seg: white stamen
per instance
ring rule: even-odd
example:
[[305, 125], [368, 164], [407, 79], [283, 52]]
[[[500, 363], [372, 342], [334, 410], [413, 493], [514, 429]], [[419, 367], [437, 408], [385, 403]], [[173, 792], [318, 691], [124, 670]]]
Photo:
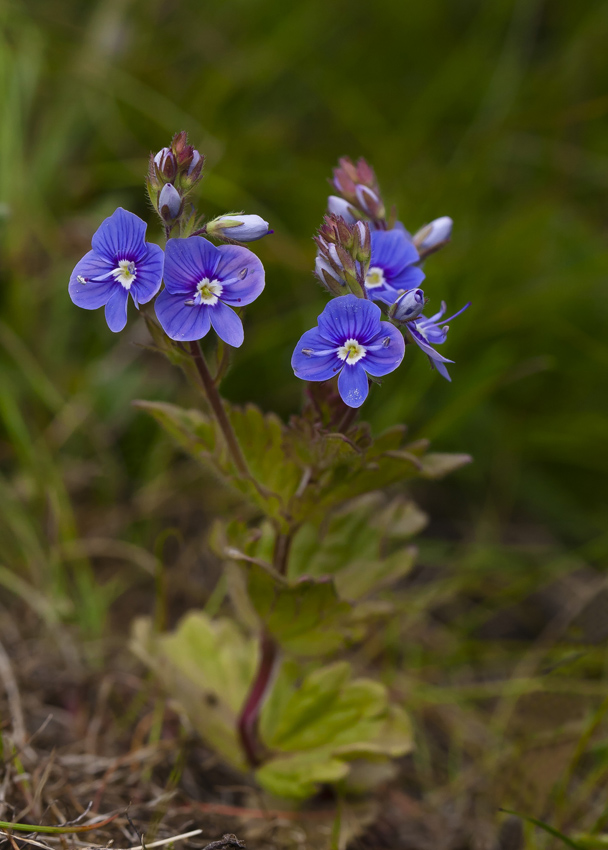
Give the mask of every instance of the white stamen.
[[81, 275], [78, 275], [77, 278], [78, 283], [84, 285], [88, 282], [87, 281], [85, 277]]
[[200, 305], [214, 306], [216, 305], [223, 290], [223, 285], [217, 280], [210, 280], [207, 276], [197, 284], [196, 291], [196, 295], [194, 301], [195, 304]]
[[115, 280], [121, 284], [127, 291], [129, 290], [136, 277], [136, 267], [134, 262], [127, 260], [120, 260], [118, 264], [117, 268], [113, 269], [111, 273]]
[[386, 281], [385, 280], [383, 269], [379, 267], [371, 267], [368, 271], [365, 278], [365, 284], [368, 289], [375, 288], [385, 285]]
[[351, 338], [346, 340], [344, 344], [338, 348], [336, 352], [339, 358], [344, 361], [349, 365], [353, 365], [363, 358], [366, 354], [367, 349], [356, 340]]

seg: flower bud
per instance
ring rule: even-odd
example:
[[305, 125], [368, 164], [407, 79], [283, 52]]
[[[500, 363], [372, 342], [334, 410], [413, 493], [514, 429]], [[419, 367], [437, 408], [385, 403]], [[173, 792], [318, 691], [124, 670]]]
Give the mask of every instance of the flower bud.
[[267, 222], [257, 215], [228, 214], [219, 217], [208, 223], [206, 229], [207, 234], [216, 237], [233, 239], [242, 242], [248, 242], [257, 240], [265, 236], [270, 232]]
[[[384, 220], [386, 213], [379, 186], [374, 171], [362, 157], [355, 165], [348, 157], [342, 157], [339, 161], [338, 168], [334, 169], [334, 176], [330, 182], [336, 190], [349, 205], [375, 221], [380, 221]], [[334, 211], [330, 206], [330, 213]]]
[[445, 216], [436, 219], [419, 230], [412, 238], [412, 242], [418, 250], [422, 257], [438, 250], [450, 240], [452, 230], [453, 222], [450, 217]]
[[368, 222], [356, 221], [352, 224], [333, 214], [327, 214], [315, 240], [319, 250], [319, 257], [332, 269], [326, 276], [327, 268], [320, 270], [316, 265], [317, 274], [326, 287], [335, 294], [343, 294], [334, 287], [334, 278], [347, 287], [359, 298], [367, 298], [364, 285], [371, 254], [371, 239]]
[[166, 183], [161, 191], [158, 200], [158, 209], [162, 219], [167, 222], [175, 220], [179, 216], [182, 204], [182, 200], [180, 194], [171, 183]]
[[354, 224], [357, 219], [355, 213], [355, 209], [345, 200], [335, 195], [330, 195], [327, 203], [329, 213], [343, 218], [348, 224]]
[[200, 174], [202, 167], [204, 158], [198, 150], [194, 149], [192, 161], [189, 166], [187, 172], [187, 177], [193, 180], [197, 179]]
[[359, 208], [369, 217], [375, 219], [383, 219], [385, 215], [385, 210], [384, 205], [378, 194], [368, 187], [361, 185], [357, 185], [355, 191], [356, 196]]
[[165, 182], [173, 182], [177, 173], [177, 163], [174, 155], [169, 147], [164, 147], [154, 156], [153, 161], [160, 176]]
[[422, 289], [414, 289], [403, 292], [390, 307], [388, 313], [389, 317], [400, 323], [408, 322], [416, 318], [422, 313], [427, 300]]
[[329, 262], [320, 254], [318, 254], [315, 261], [315, 274], [324, 287], [334, 295], [340, 295], [344, 294], [345, 286], [345, 281], [339, 275]]

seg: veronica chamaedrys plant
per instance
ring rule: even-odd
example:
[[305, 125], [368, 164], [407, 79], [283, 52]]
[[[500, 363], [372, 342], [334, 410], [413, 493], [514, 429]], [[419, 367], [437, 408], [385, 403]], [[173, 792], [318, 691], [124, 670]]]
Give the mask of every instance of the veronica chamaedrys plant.
[[[438, 478], [469, 461], [468, 456], [430, 453], [426, 441], [406, 442], [402, 425], [373, 438], [370, 427], [356, 419], [373, 383], [399, 367], [408, 343], [420, 345], [443, 375], [446, 361], [430, 346], [446, 339], [442, 313], [425, 320], [420, 250], [402, 225], [385, 218], [385, 206], [376, 177], [368, 164], [342, 159], [335, 176], [330, 210], [315, 239], [318, 250], [315, 272], [331, 297], [313, 328], [303, 333], [291, 360], [296, 375], [307, 382], [302, 411], [285, 422], [251, 404], [241, 408], [227, 403], [219, 392], [228, 362], [225, 351], [243, 346], [244, 330], [239, 310], [262, 295], [265, 283], [262, 262], [244, 245], [270, 233], [262, 216], [229, 213], [207, 222], [197, 211], [191, 193], [203, 176], [204, 157], [179, 132], [168, 146], [151, 155], [147, 177], [148, 195], [165, 235], [166, 249], [144, 242], [145, 223], [121, 209], [103, 223], [93, 239], [93, 251], [79, 262], [69, 282], [74, 302], [90, 309], [104, 305], [111, 329], [123, 329], [129, 292], [137, 306], [154, 301], [154, 309], [143, 311], [156, 350], [180, 367], [202, 393], [200, 410], [155, 402], [137, 402], [190, 454], [238, 497], [230, 517], [217, 517], [209, 541], [227, 573], [230, 599], [215, 618], [201, 611], [189, 611], [173, 632], [159, 632], [149, 617], [134, 623], [133, 650], [146, 662], [209, 746], [237, 770], [252, 774], [261, 787], [278, 796], [306, 799], [325, 783], [361, 791], [389, 771], [392, 759], [412, 749], [412, 735], [405, 707], [395, 702], [382, 684], [347, 661], [350, 649], [393, 613], [393, 604], [378, 594], [407, 574], [416, 556], [410, 538], [423, 527], [426, 518], [404, 494], [388, 496], [385, 490], [415, 477]], [[357, 768], [367, 758], [375, 763], [374, 771]], [[249, 368], [243, 355], [238, 368]]]

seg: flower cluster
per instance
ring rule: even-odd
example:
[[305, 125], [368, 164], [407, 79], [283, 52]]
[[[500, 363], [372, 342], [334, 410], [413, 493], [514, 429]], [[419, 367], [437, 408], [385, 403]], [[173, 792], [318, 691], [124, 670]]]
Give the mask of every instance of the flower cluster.
[[[155, 299], [155, 316], [169, 338], [179, 343], [199, 341], [213, 328], [220, 339], [234, 348], [243, 345], [244, 331], [238, 310], [254, 301], [265, 287], [264, 269], [259, 259], [242, 245], [270, 234], [267, 222], [261, 216], [229, 212], [206, 223], [198, 217], [189, 195], [202, 177], [204, 157], [187, 142], [186, 132], [175, 134], [170, 145], [150, 156], [147, 183], [149, 197], [165, 228], [166, 249], [145, 241], [146, 223], [121, 207], [102, 223], [92, 239], [92, 249], [77, 264], [68, 282], [72, 302], [89, 311], [104, 306], [109, 329], [118, 333], [126, 326], [129, 295], [137, 308]], [[298, 342], [291, 361], [296, 376], [308, 381], [324, 381], [336, 377], [339, 394], [346, 405], [358, 409], [369, 394], [368, 378], [377, 379], [395, 370], [402, 362], [407, 342], [417, 345], [428, 357], [433, 368], [450, 381], [445, 363], [452, 362], [434, 349], [445, 341], [448, 329], [445, 304], [429, 319], [423, 313], [427, 299], [421, 286], [426, 277], [419, 263], [450, 240], [452, 221], [447, 217], [436, 219], [412, 236], [394, 214], [386, 218], [386, 207], [373, 169], [362, 159], [355, 163], [342, 157], [331, 181], [336, 194], [329, 197], [327, 215], [315, 239], [318, 251], [314, 272], [333, 298], [318, 318], [318, 327], [306, 332]], [[206, 236], [228, 243], [216, 246]], [[450, 318], [462, 314], [468, 304]]]
[[76, 305], [91, 310], [104, 306], [108, 327], [116, 333], [126, 326], [129, 294], [137, 308], [150, 301], [158, 294], [164, 278], [165, 287], [155, 302], [156, 317], [169, 338], [180, 342], [195, 341], [204, 337], [212, 327], [222, 340], [233, 347], [240, 347], [244, 336], [242, 322], [235, 310], [254, 301], [264, 288], [264, 269], [258, 258], [248, 249], [237, 244], [216, 246], [197, 233], [204, 233], [221, 239], [229, 228], [231, 242], [250, 242], [269, 233], [267, 222], [255, 215], [226, 215], [192, 233], [192, 223], [197, 220], [192, 210], [185, 211], [185, 198], [201, 177], [204, 157], [187, 142], [186, 133], [177, 133], [170, 144], [156, 154], [151, 154], [147, 181], [149, 196], [165, 226], [167, 237], [175, 224], [189, 238], [169, 238], [164, 252], [160, 246], [145, 241], [146, 225], [137, 215], [120, 208], [102, 223], [92, 239], [92, 250], [79, 261], [70, 277], [69, 294]]
[[[348, 359], [343, 358], [343, 363], [352, 366], [364, 362], [357, 372], [358, 392], [356, 396], [349, 389], [354, 373], [343, 366], [338, 382], [338, 388], [344, 403], [357, 408], [368, 392], [362, 393], [363, 373], [376, 377], [386, 374], [398, 366], [402, 359], [383, 358], [383, 373], [367, 366], [372, 360], [363, 361], [369, 350], [357, 335], [353, 336], [351, 296], [344, 295], [347, 289], [361, 301], [378, 301], [387, 312], [388, 318], [404, 331], [405, 341], [419, 346], [428, 357], [431, 364], [445, 379], [451, 380], [445, 364], [451, 362], [432, 347], [445, 341], [448, 329], [444, 303], [440, 312], [430, 318], [422, 315], [427, 299], [421, 286], [426, 277], [420, 266], [422, 260], [445, 245], [451, 237], [452, 221], [448, 216], [436, 219], [412, 236], [394, 215], [387, 219], [385, 206], [373, 169], [361, 158], [355, 165], [349, 158], [341, 158], [331, 182], [338, 194], [328, 197], [328, 213], [316, 239], [318, 250], [315, 266], [315, 274], [324, 287], [338, 299], [325, 309], [319, 319], [319, 329], [307, 333], [297, 345], [292, 362], [296, 375], [305, 379], [322, 381], [330, 377], [327, 344], [332, 341], [334, 357], [341, 358], [341, 353], [352, 343]], [[327, 328], [330, 319], [337, 323], [331, 341]], [[468, 303], [455, 317], [468, 308]]]

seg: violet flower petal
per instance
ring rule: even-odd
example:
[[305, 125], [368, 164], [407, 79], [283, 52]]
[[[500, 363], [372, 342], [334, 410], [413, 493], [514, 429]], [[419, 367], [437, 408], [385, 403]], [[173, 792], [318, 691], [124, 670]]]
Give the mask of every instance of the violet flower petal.
[[373, 339], [378, 330], [381, 313], [380, 308], [369, 300], [358, 298], [354, 295], [350, 294], [333, 299], [328, 303], [323, 312], [318, 318], [319, 330], [324, 337], [339, 346], [344, 344], [347, 339], [356, 339], [365, 346], [369, 340]]
[[296, 376], [302, 380], [319, 381], [324, 381], [334, 377], [344, 364], [338, 357], [335, 350], [337, 346], [323, 337], [317, 327], [303, 334], [296, 346], [290, 362]]
[[[111, 272], [114, 266], [108, 261], [102, 258], [94, 251], [89, 251], [77, 264], [72, 273], [70, 278], [68, 290], [70, 297], [74, 304], [88, 310], [93, 310], [105, 305], [111, 296], [116, 284]], [[91, 280], [94, 278], [103, 278], [100, 280]]]
[[123, 330], [127, 322], [127, 313], [128, 291], [119, 284], [105, 305], [105, 316], [109, 329], [113, 332], [119, 332]]
[[147, 248], [145, 241], [146, 223], [137, 216], [119, 207], [111, 216], [104, 220], [92, 238], [92, 248], [99, 255], [113, 262], [124, 259], [137, 262], [145, 256]]
[[357, 408], [363, 404], [367, 397], [369, 390], [369, 385], [367, 376], [362, 361], [360, 361], [352, 365], [346, 364], [340, 373], [338, 380], [338, 391], [344, 403], [350, 407]]
[[161, 325], [169, 337], [177, 341], [193, 341], [201, 339], [209, 332], [210, 326], [209, 306], [203, 305], [196, 305], [186, 304], [183, 294], [174, 294], [165, 289], [160, 294], [154, 304], [156, 315]]
[[165, 254], [164, 279], [166, 288], [171, 294], [195, 295], [197, 284], [207, 276], [210, 280], [215, 278], [216, 269], [220, 260], [220, 250], [209, 241], [201, 237], [190, 237], [186, 239], [170, 239], [167, 243]]
[[224, 342], [233, 347], [237, 348], [242, 345], [244, 338], [244, 331], [242, 322], [233, 309], [220, 301], [213, 306], [207, 307], [210, 317], [211, 324], [218, 335]]
[[146, 255], [140, 262], [136, 270], [136, 276], [129, 290], [134, 300], [140, 303], [146, 303], [152, 299], [157, 293], [161, 286], [163, 274], [164, 258], [164, 253], [161, 247], [155, 244], [149, 243], [147, 246], [148, 250]]
[[244, 306], [253, 302], [263, 291], [265, 284], [265, 274], [263, 265], [257, 256], [246, 247], [227, 245], [219, 247], [220, 257], [215, 274], [221, 282], [226, 281], [221, 297], [223, 302], [237, 306]]
[[397, 328], [387, 322], [381, 322], [382, 332], [368, 349], [364, 357], [360, 362], [367, 373], [375, 377], [381, 377], [393, 371], [399, 366], [403, 359], [405, 351], [405, 343], [402, 335]]

